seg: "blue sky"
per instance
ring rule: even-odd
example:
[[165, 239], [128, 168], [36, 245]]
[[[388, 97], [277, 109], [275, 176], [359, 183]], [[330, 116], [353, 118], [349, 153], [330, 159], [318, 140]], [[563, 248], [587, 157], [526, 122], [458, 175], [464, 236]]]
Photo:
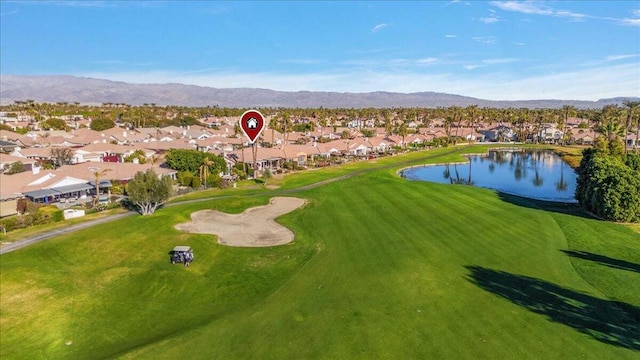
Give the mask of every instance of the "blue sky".
[[622, 96], [640, 96], [640, 1], [490, 1], [328, 2], [261, 2], [81, 1], [2, 1], [0, 5], [0, 74], [27, 75], [75, 75], [139, 83], [181, 83], [222, 88], [249, 87], [289, 91], [301, 90], [351, 92], [387, 91], [408, 93], [426, 91], [444, 92], [494, 100], [539, 99], [577, 99], [586, 100]]

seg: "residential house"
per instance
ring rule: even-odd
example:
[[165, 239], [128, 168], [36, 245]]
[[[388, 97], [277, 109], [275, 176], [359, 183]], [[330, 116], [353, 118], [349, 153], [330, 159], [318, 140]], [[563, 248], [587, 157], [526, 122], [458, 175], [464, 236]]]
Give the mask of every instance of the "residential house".
[[24, 166], [24, 171], [31, 171], [33, 167], [38, 167], [37, 161], [33, 159], [26, 158], [22, 156], [15, 156], [20, 153], [14, 153], [15, 155], [0, 153], [0, 172], [3, 172], [10, 168], [13, 163], [17, 162], [21, 162]]
[[559, 143], [562, 141], [563, 135], [563, 131], [560, 130], [553, 126], [546, 126], [540, 131], [541, 140], [546, 143]]
[[376, 153], [381, 154], [389, 152], [393, 144], [393, 142], [387, 139], [378, 137], [373, 137], [368, 139], [368, 141], [370, 145], [369, 152], [372, 153]]
[[3, 140], [0, 140], [0, 153], [9, 153], [13, 151], [18, 145], [12, 142], [7, 141]]
[[592, 145], [594, 141], [597, 134], [593, 130], [585, 129], [574, 128], [569, 131], [570, 138], [569, 141], [578, 145]]
[[499, 126], [492, 127], [488, 129], [480, 130], [479, 132], [484, 135], [487, 141], [497, 141], [501, 142], [506, 141], [514, 141], [516, 138], [516, 134], [514, 130], [507, 126], [503, 125], [497, 125]]

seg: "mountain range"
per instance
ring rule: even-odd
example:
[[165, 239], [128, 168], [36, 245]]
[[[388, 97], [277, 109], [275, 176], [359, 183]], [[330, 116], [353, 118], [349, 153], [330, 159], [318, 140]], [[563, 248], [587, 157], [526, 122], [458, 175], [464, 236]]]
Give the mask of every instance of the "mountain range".
[[620, 105], [626, 100], [640, 101], [638, 97], [623, 97], [603, 99], [596, 101], [570, 100], [531, 100], [497, 101], [436, 92], [399, 93], [382, 91], [363, 93], [304, 91], [289, 92], [252, 88], [215, 88], [172, 83], [164, 84], [137, 84], [100, 79], [61, 75], [50, 76], [4, 75], [0, 76], [0, 104], [7, 105], [17, 101], [31, 99], [37, 102], [78, 102], [82, 104], [122, 103], [133, 105], [154, 104], [161, 106], [170, 105], [197, 107], [212, 106], [238, 108], [284, 107], [289, 108], [371, 108], [422, 107], [427, 108], [477, 105], [481, 107], [506, 108], [559, 108], [566, 104], [582, 109], [591, 108], [595, 109], [614, 104]]

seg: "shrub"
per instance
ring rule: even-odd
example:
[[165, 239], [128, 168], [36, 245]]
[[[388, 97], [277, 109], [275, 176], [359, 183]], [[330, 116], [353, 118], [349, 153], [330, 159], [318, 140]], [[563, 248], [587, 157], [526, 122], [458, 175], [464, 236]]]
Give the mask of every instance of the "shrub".
[[196, 189], [201, 187], [201, 182], [199, 177], [195, 176], [193, 177], [192, 177], [190, 185], [192, 188]]
[[640, 178], [638, 171], [633, 169], [622, 162], [618, 156], [612, 156], [601, 150], [593, 149], [585, 149], [583, 153], [583, 158], [577, 171], [578, 175], [576, 191], [576, 198], [584, 209], [591, 212], [607, 220], [629, 222], [640, 222]]
[[640, 154], [638, 154], [628, 153], [626, 157], [626, 162], [625, 162], [627, 166], [636, 171], [640, 171]]
[[63, 210], [59, 210], [57, 211], [52, 213], [52, 221], [55, 222], [59, 222], [64, 220], [64, 212]]
[[44, 212], [38, 212], [33, 214], [18, 215], [1, 220], [0, 221], [0, 226], [4, 227], [7, 232], [19, 229], [26, 228], [36, 225], [41, 225], [49, 223], [53, 221], [53, 216]]
[[177, 179], [178, 183], [182, 186], [189, 186], [191, 185], [194, 174], [191, 172], [186, 171], [182, 171], [177, 173]]

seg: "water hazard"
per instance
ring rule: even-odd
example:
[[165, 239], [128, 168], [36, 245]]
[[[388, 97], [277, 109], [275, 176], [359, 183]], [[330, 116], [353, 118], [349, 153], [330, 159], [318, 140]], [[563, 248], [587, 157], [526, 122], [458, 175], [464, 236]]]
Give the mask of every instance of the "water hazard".
[[553, 152], [541, 150], [493, 150], [484, 155], [471, 155], [465, 156], [470, 160], [466, 163], [419, 166], [405, 169], [401, 172], [402, 176], [410, 180], [455, 184], [469, 185], [497, 190], [506, 193], [542, 200], [562, 202], [575, 202], [576, 174], [574, 170]]

